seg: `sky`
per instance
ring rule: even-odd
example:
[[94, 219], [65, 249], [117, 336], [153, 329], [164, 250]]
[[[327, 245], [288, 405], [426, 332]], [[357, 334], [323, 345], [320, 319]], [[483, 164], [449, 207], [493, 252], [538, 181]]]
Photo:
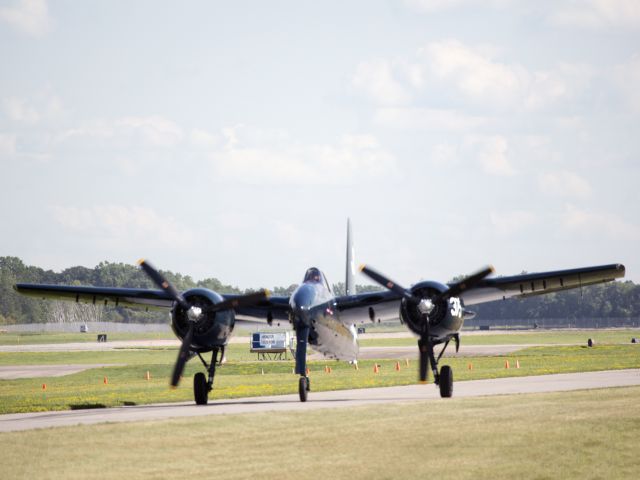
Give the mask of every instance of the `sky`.
[[[626, 264], [627, 278], [640, 283], [640, 87], [640, 3], [635, 0], [520, 0], [206, 1], [0, 0], [0, 256], [18, 256], [28, 264], [58, 271], [76, 265], [92, 267], [102, 261], [131, 263], [145, 257], [159, 267], [201, 279], [211, 277], [242, 288], [285, 286], [300, 282], [307, 266], [321, 267], [331, 282], [344, 281], [346, 221], [352, 219], [357, 263], [367, 263], [407, 286], [425, 278], [444, 282], [492, 263], [500, 276], [613, 263]], [[371, 283], [361, 275], [357, 283]]]

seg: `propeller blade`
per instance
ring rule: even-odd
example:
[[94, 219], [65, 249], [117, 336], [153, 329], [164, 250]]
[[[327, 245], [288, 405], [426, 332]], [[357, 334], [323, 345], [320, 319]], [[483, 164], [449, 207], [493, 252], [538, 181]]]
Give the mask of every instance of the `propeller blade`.
[[371, 268], [364, 264], [360, 266], [360, 271], [366, 275], [377, 283], [384, 287], [405, 298], [416, 303], [420, 301], [407, 290], [393, 281]]
[[189, 358], [189, 353], [195, 325], [192, 321], [181, 345], [179, 352], [173, 371], [170, 383], [172, 387], [177, 387], [181, 376], [184, 370], [185, 365]]
[[426, 342], [422, 336], [418, 341], [419, 351], [419, 381], [422, 383], [426, 383], [428, 379], [429, 363], [429, 357]]
[[492, 265], [481, 270], [450, 286], [448, 290], [439, 295], [434, 302], [440, 300], [458, 296], [463, 292], [473, 287], [487, 276], [495, 271]]
[[247, 306], [253, 305], [269, 298], [270, 294], [269, 290], [265, 289], [261, 290], [225, 300], [210, 307], [206, 310], [213, 312]]
[[138, 262], [139, 265], [157, 286], [172, 297], [185, 311], [189, 309], [190, 305], [185, 300], [182, 296], [155, 267], [145, 260], [141, 258]]

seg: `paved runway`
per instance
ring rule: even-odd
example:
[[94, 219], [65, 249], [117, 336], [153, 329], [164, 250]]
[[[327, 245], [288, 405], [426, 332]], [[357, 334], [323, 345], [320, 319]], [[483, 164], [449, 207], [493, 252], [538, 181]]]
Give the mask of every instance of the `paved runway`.
[[104, 367], [123, 366], [127, 364], [118, 363], [120, 364], [76, 364], [54, 365], [22, 365], [0, 366], [0, 379], [13, 379], [26, 378], [49, 377], [58, 377], [78, 373], [85, 370]]
[[[224, 414], [240, 414], [253, 412], [304, 411], [322, 408], [334, 408], [421, 401], [449, 401], [440, 398], [435, 384], [395, 387], [319, 392], [311, 392], [307, 403], [301, 403], [296, 395], [288, 395], [212, 401], [206, 406], [197, 406], [192, 403], [162, 404], [101, 409], [2, 415], [0, 419], [0, 432], [111, 422], [130, 422]], [[454, 397], [465, 397], [547, 392], [640, 385], [640, 369], [508, 378], [459, 382], [454, 384]]]

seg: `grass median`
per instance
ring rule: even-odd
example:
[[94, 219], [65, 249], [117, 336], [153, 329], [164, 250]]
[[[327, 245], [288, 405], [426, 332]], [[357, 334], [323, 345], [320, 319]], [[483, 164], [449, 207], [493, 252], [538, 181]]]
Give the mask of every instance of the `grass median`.
[[[0, 413], [7, 413], [106, 407], [193, 400], [191, 376], [203, 368], [196, 358], [187, 364], [183, 380], [177, 389], [169, 389], [168, 382], [177, 351], [171, 348], [161, 349], [147, 348], [136, 350], [89, 352], [0, 353], [0, 365], [87, 364], [118, 363], [126, 366], [91, 368], [80, 373], [59, 377], [0, 380]], [[455, 381], [505, 377], [633, 368], [640, 368], [640, 345], [600, 345], [592, 348], [577, 346], [531, 347], [510, 355], [485, 357], [446, 358], [441, 363], [453, 366]], [[293, 361], [268, 362], [251, 360], [244, 345], [231, 345], [228, 352], [229, 361], [219, 369], [211, 399], [220, 399], [293, 393], [297, 392], [297, 381], [292, 373]], [[317, 391], [415, 384], [417, 365], [414, 360], [407, 366], [405, 359], [391, 360], [360, 360], [358, 370], [345, 362], [321, 361], [308, 362], [313, 391]], [[380, 365], [379, 373], [374, 373], [374, 365]], [[331, 373], [326, 372], [327, 367], [331, 367]]]
[[397, 405], [370, 406], [340, 409], [216, 416], [146, 422], [69, 427], [0, 434], [0, 450], [12, 453], [3, 457], [3, 475], [9, 478], [43, 477], [52, 479], [117, 478], [167, 478], [200, 476], [205, 472], [215, 472], [215, 476], [231, 480], [249, 478], [312, 479], [409, 479], [436, 476], [440, 479], [468, 479], [637, 478], [637, 433], [640, 428], [640, 387], [571, 392], [454, 399]]

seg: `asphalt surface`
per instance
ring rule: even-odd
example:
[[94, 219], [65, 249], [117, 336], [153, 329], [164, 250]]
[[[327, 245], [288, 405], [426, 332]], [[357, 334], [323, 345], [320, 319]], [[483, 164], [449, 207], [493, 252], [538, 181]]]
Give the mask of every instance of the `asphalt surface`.
[[105, 367], [122, 366], [127, 364], [75, 364], [53, 365], [24, 365], [0, 366], [0, 379], [13, 379], [26, 378], [49, 377], [58, 377], [78, 373], [88, 369]]
[[[109, 422], [131, 422], [213, 415], [222, 415], [282, 411], [293, 412], [313, 410], [323, 408], [338, 408], [370, 405], [424, 401], [449, 401], [440, 397], [435, 384], [321, 392], [311, 392], [307, 403], [301, 403], [296, 395], [271, 396], [212, 401], [207, 406], [197, 406], [192, 403], [161, 404], [100, 409], [1, 415], [0, 420], [0, 432], [5, 432], [55, 427], [94, 424]], [[454, 384], [454, 397], [474, 397], [500, 395], [565, 391], [640, 385], [640, 369], [507, 378], [458, 382]], [[216, 421], [213, 419], [203, 419], [203, 421]]]

